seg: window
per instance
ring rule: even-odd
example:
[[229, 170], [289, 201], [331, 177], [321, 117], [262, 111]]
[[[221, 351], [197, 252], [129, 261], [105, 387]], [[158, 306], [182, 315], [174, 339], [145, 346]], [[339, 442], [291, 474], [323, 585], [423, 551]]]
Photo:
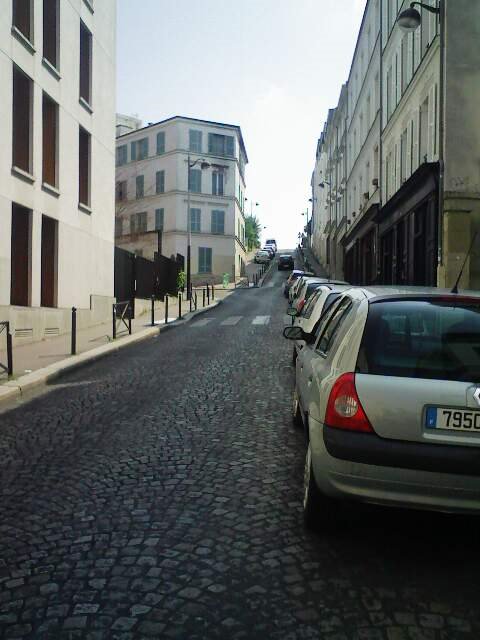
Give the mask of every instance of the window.
[[59, 0], [43, 0], [43, 58], [49, 62], [54, 68], [59, 69], [59, 58], [58, 54], [59, 50]]
[[155, 210], [155, 230], [159, 231], [163, 231], [164, 227], [164, 210], [163, 208], [159, 208]]
[[89, 133], [81, 127], [79, 129], [79, 203], [90, 207], [90, 195], [91, 165], [91, 137]]
[[197, 169], [190, 169], [189, 174], [189, 186], [188, 184], [189, 191], [197, 193], [201, 193], [201, 180], [202, 174], [201, 170]]
[[197, 208], [190, 208], [190, 228], [191, 232], [201, 232], [201, 209]]
[[212, 172], [212, 194], [217, 195], [224, 196], [224, 177], [223, 172]]
[[92, 102], [91, 97], [91, 92], [92, 80], [91, 76], [92, 72], [92, 34], [81, 21], [80, 26], [80, 98], [84, 100], [90, 106]]
[[116, 166], [121, 166], [127, 163], [127, 145], [123, 145], [116, 148]]
[[210, 133], [208, 135], [208, 152], [215, 155], [234, 157], [234, 139], [232, 136], [228, 136]]
[[405, 129], [401, 137], [400, 154], [401, 152], [400, 172], [400, 176], [401, 184], [406, 181], [407, 175], [407, 129]]
[[165, 189], [165, 172], [166, 171], [162, 170], [156, 172], [156, 192], [157, 194], [164, 193]]
[[161, 132], [157, 133], [156, 144], [157, 151], [157, 155], [160, 155], [165, 153], [165, 132]]
[[212, 248], [206, 248], [200, 247], [198, 257], [198, 273], [212, 273]]
[[138, 160], [142, 160], [148, 157], [148, 138], [144, 138], [139, 140], [131, 142], [131, 161]]
[[387, 119], [391, 119], [390, 118], [393, 112], [393, 72], [391, 65], [387, 72], [386, 81], [386, 105]]
[[420, 137], [419, 135], [420, 143], [420, 164], [427, 162], [428, 158], [428, 119], [429, 101], [428, 96], [423, 103], [420, 109]]
[[198, 130], [189, 130], [189, 150], [193, 152], [200, 153], [202, 152], [202, 131]]
[[13, 165], [30, 174], [32, 173], [32, 120], [33, 84], [30, 78], [22, 72], [14, 64], [13, 73], [13, 142], [12, 157]]
[[407, 87], [409, 81], [408, 72], [408, 34], [405, 34], [402, 40], [401, 47], [401, 85], [402, 89], [401, 90], [402, 96], [405, 91]]
[[43, 93], [42, 108], [42, 182], [57, 187], [58, 185], [58, 171], [57, 162], [58, 156], [57, 152], [58, 146], [58, 105], [45, 93]]
[[127, 199], [127, 181], [123, 180], [125, 181], [118, 181], [116, 184], [116, 200], [119, 201], [123, 201]]
[[140, 176], [136, 176], [136, 199], [140, 199], [144, 197], [144, 176], [142, 175], [138, 175]]
[[224, 211], [213, 210], [211, 216], [211, 232], [215, 234], [224, 234], [224, 219], [225, 215]]
[[130, 233], [133, 234], [138, 233], [142, 233], [147, 231], [147, 212], [138, 212], [140, 213], [135, 213], [130, 216]]
[[319, 339], [316, 349], [319, 352], [323, 355], [327, 355], [329, 350], [333, 343], [352, 305], [350, 298], [344, 297], [337, 306], [333, 307], [328, 321], [326, 322], [325, 327]]
[[115, 221], [115, 237], [119, 237], [122, 236], [123, 232], [123, 220], [120, 218], [116, 218]]
[[357, 361], [357, 369], [362, 373], [403, 377], [471, 382], [477, 381], [480, 374], [480, 309], [477, 301], [455, 301], [426, 299], [419, 300], [380, 302], [371, 304]]
[[31, 0], [13, 0], [13, 26], [31, 43], [33, 43], [33, 9]]

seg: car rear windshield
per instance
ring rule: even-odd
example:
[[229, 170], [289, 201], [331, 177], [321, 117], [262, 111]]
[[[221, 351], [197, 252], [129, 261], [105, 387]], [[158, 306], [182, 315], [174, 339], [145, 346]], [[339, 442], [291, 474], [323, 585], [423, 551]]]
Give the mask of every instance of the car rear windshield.
[[459, 298], [455, 300], [450, 297], [446, 299], [436, 299], [374, 302], [370, 306], [367, 320], [357, 361], [357, 372], [380, 375], [445, 380], [468, 381], [480, 381], [480, 300]]

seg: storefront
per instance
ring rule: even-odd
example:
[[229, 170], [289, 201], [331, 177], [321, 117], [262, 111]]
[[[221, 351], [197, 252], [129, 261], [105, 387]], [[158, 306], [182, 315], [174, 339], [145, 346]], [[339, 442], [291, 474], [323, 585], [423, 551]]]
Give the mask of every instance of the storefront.
[[375, 219], [378, 226], [378, 248], [379, 282], [386, 284], [437, 286], [438, 219], [438, 183], [439, 167], [438, 163], [427, 163], [422, 165], [379, 211]]
[[342, 241], [345, 248], [344, 268], [345, 280], [354, 285], [369, 285], [377, 283], [377, 225], [375, 221], [379, 208], [379, 204], [373, 204], [365, 213], [352, 230], [346, 234]]

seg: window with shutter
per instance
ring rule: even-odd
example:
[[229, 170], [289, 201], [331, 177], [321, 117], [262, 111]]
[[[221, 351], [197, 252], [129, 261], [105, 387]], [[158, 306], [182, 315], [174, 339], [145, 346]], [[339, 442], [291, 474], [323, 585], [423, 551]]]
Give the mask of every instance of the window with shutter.
[[212, 195], [219, 195], [224, 196], [223, 179], [224, 178], [223, 173], [219, 172], [212, 172]]
[[224, 221], [225, 215], [224, 211], [217, 210], [213, 210], [211, 218], [211, 232], [214, 234], [224, 234]]
[[202, 153], [202, 131], [198, 130], [189, 130], [189, 150], [198, 153]]
[[137, 150], [137, 159], [140, 160], [144, 159], [148, 157], [148, 138], [143, 138], [137, 142], [138, 149]]
[[158, 132], [157, 135], [156, 141], [157, 151], [156, 149], [157, 155], [159, 155], [165, 153], [165, 132]]
[[199, 247], [198, 260], [198, 273], [212, 273], [212, 249], [210, 248]]
[[165, 189], [165, 172], [166, 171], [162, 170], [156, 172], [156, 192], [157, 194], [164, 193]]
[[137, 145], [136, 141], [132, 142], [131, 143], [131, 161], [135, 161], [137, 158]]
[[144, 197], [144, 177], [145, 176], [141, 175], [136, 177], [136, 198], [139, 199]]
[[197, 169], [190, 169], [189, 174], [189, 191], [196, 193], [201, 193], [201, 180], [202, 174], [201, 170]]
[[201, 232], [201, 209], [197, 208], [190, 208], [190, 228], [191, 232], [195, 232], [197, 233]]
[[155, 210], [155, 230], [159, 231], [163, 231], [164, 227], [164, 208], [160, 208]]
[[121, 166], [127, 163], [127, 145], [123, 145], [116, 148], [116, 166]]

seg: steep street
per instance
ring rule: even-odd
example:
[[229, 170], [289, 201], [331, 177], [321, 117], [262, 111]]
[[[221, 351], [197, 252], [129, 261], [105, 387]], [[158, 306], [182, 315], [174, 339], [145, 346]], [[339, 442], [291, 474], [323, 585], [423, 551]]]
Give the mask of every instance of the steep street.
[[359, 507], [352, 512], [350, 525], [335, 536], [305, 531], [302, 521], [303, 435], [291, 425], [292, 372], [290, 343], [282, 338], [281, 330], [288, 321], [282, 287], [287, 274], [273, 270], [273, 277], [260, 289], [240, 290], [215, 309], [141, 344], [123, 350], [60, 379], [47, 392], [0, 416], [0, 639], [9, 638], [110, 638], [255, 639], [390, 640], [453, 640], [480, 637], [480, 611], [478, 605], [478, 519]]

